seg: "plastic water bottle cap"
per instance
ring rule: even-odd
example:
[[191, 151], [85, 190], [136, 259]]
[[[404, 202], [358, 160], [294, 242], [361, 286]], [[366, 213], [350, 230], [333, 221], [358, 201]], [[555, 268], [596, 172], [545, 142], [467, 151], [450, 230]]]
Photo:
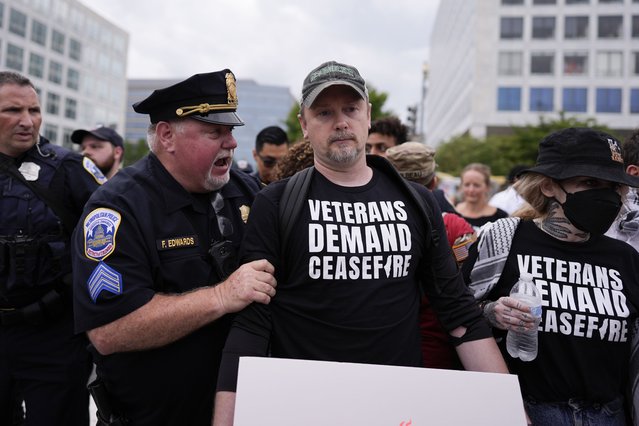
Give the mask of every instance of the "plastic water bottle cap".
[[521, 272], [520, 275], [520, 280], [526, 281], [530, 281], [532, 282], [534, 278], [533, 275], [527, 272]]

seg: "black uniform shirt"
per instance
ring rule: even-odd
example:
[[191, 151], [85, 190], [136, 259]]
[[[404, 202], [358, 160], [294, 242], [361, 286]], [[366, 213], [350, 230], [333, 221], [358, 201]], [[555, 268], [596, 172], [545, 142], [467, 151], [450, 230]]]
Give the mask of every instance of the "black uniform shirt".
[[[212, 241], [220, 241], [220, 232], [211, 201], [211, 194], [190, 194], [170, 175], [154, 155], [150, 155], [131, 166], [121, 171], [90, 198], [74, 235], [74, 299], [76, 332], [86, 331], [111, 322], [143, 306], [157, 293], [179, 293], [220, 282], [208, 252]], [[209, 424], [219, 356], [228, 328], [228, 319], [221, 319], [169, 345], [152, 350], [115, 354], [103, 357], [95, 353], [99, 374], [105, 382], [113, 399], [126, 416], [140, 424]], [[231, 172], [231, 181], [220, 190], [226, 202], [221, 213], [232, 221], [233, 233], [229, 238], [238, 249], [243, 233], [244, 222], [256, 188], [251, 180], [242, 173]]]

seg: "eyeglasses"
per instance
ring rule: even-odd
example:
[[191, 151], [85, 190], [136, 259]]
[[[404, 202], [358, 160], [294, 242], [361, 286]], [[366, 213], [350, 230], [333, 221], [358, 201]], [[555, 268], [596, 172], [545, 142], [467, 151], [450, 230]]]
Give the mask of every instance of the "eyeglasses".
[[224, 208], [224, 199], [220, 191], [218, 191], [213, 198], [211, 202], [213, 208], [216, 214], [218, 226], [219, 231], [223, 238], [227, 238], [233, 234], [233, 225], [231, 221], [221, 213]]
[[263, 163], [266, 168], [271, 168], [275, 166], [278, 163], [279, 159], [274, 157], [268, 156], [262, 156], [258, 153], [257, 155]]

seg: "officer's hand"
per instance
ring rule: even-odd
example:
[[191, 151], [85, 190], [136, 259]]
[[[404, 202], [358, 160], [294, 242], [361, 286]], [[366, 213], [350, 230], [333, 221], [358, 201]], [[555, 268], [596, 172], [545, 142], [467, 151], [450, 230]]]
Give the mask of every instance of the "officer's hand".
[[265, 260], [257, 260], [245, 264], [241, 266], [224, 281], [216, 286], [213, 290], [223, 310], [227, 313], [236, 312], [242, 309], [252, 302], [256, 302], [268, 304], [275, 293], [276, 281], [273, 275], [274, 271], [273, 265]]
[[520, 332], [532, 330], [538, 326], [540, 319], [532, 315], [530, 307], [518, 300], [510, 297], [500, 297], [497, 301], [488, 303], [484, 309], [484, 313], [492, 326], [505, 330], [513, 329]]

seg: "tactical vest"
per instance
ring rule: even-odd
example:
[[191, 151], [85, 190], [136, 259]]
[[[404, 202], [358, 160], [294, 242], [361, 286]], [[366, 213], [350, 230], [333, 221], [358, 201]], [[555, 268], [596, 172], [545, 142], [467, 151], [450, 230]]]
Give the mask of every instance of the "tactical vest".
[[[28, 186], [6, 173], [0, 173], [0, 213], [0, 293], [0, 306], [23, 306], [36, 300], [52, 289], [61, 286], [63, 278], [69, 275], [71, 269], [69, 243], [69, 235], [65, 232], [61, 222], [52, 210]], [[39, 153], [36, 147], [30, 148], [17, 165], [27, 180], [33, 180], [42, 187], [52, 191], [55, 196], [64, 199], [65, 171], [61, 164], [69, 152], [51, 144], [46, 144], [40, 148], [44, 156]]]

